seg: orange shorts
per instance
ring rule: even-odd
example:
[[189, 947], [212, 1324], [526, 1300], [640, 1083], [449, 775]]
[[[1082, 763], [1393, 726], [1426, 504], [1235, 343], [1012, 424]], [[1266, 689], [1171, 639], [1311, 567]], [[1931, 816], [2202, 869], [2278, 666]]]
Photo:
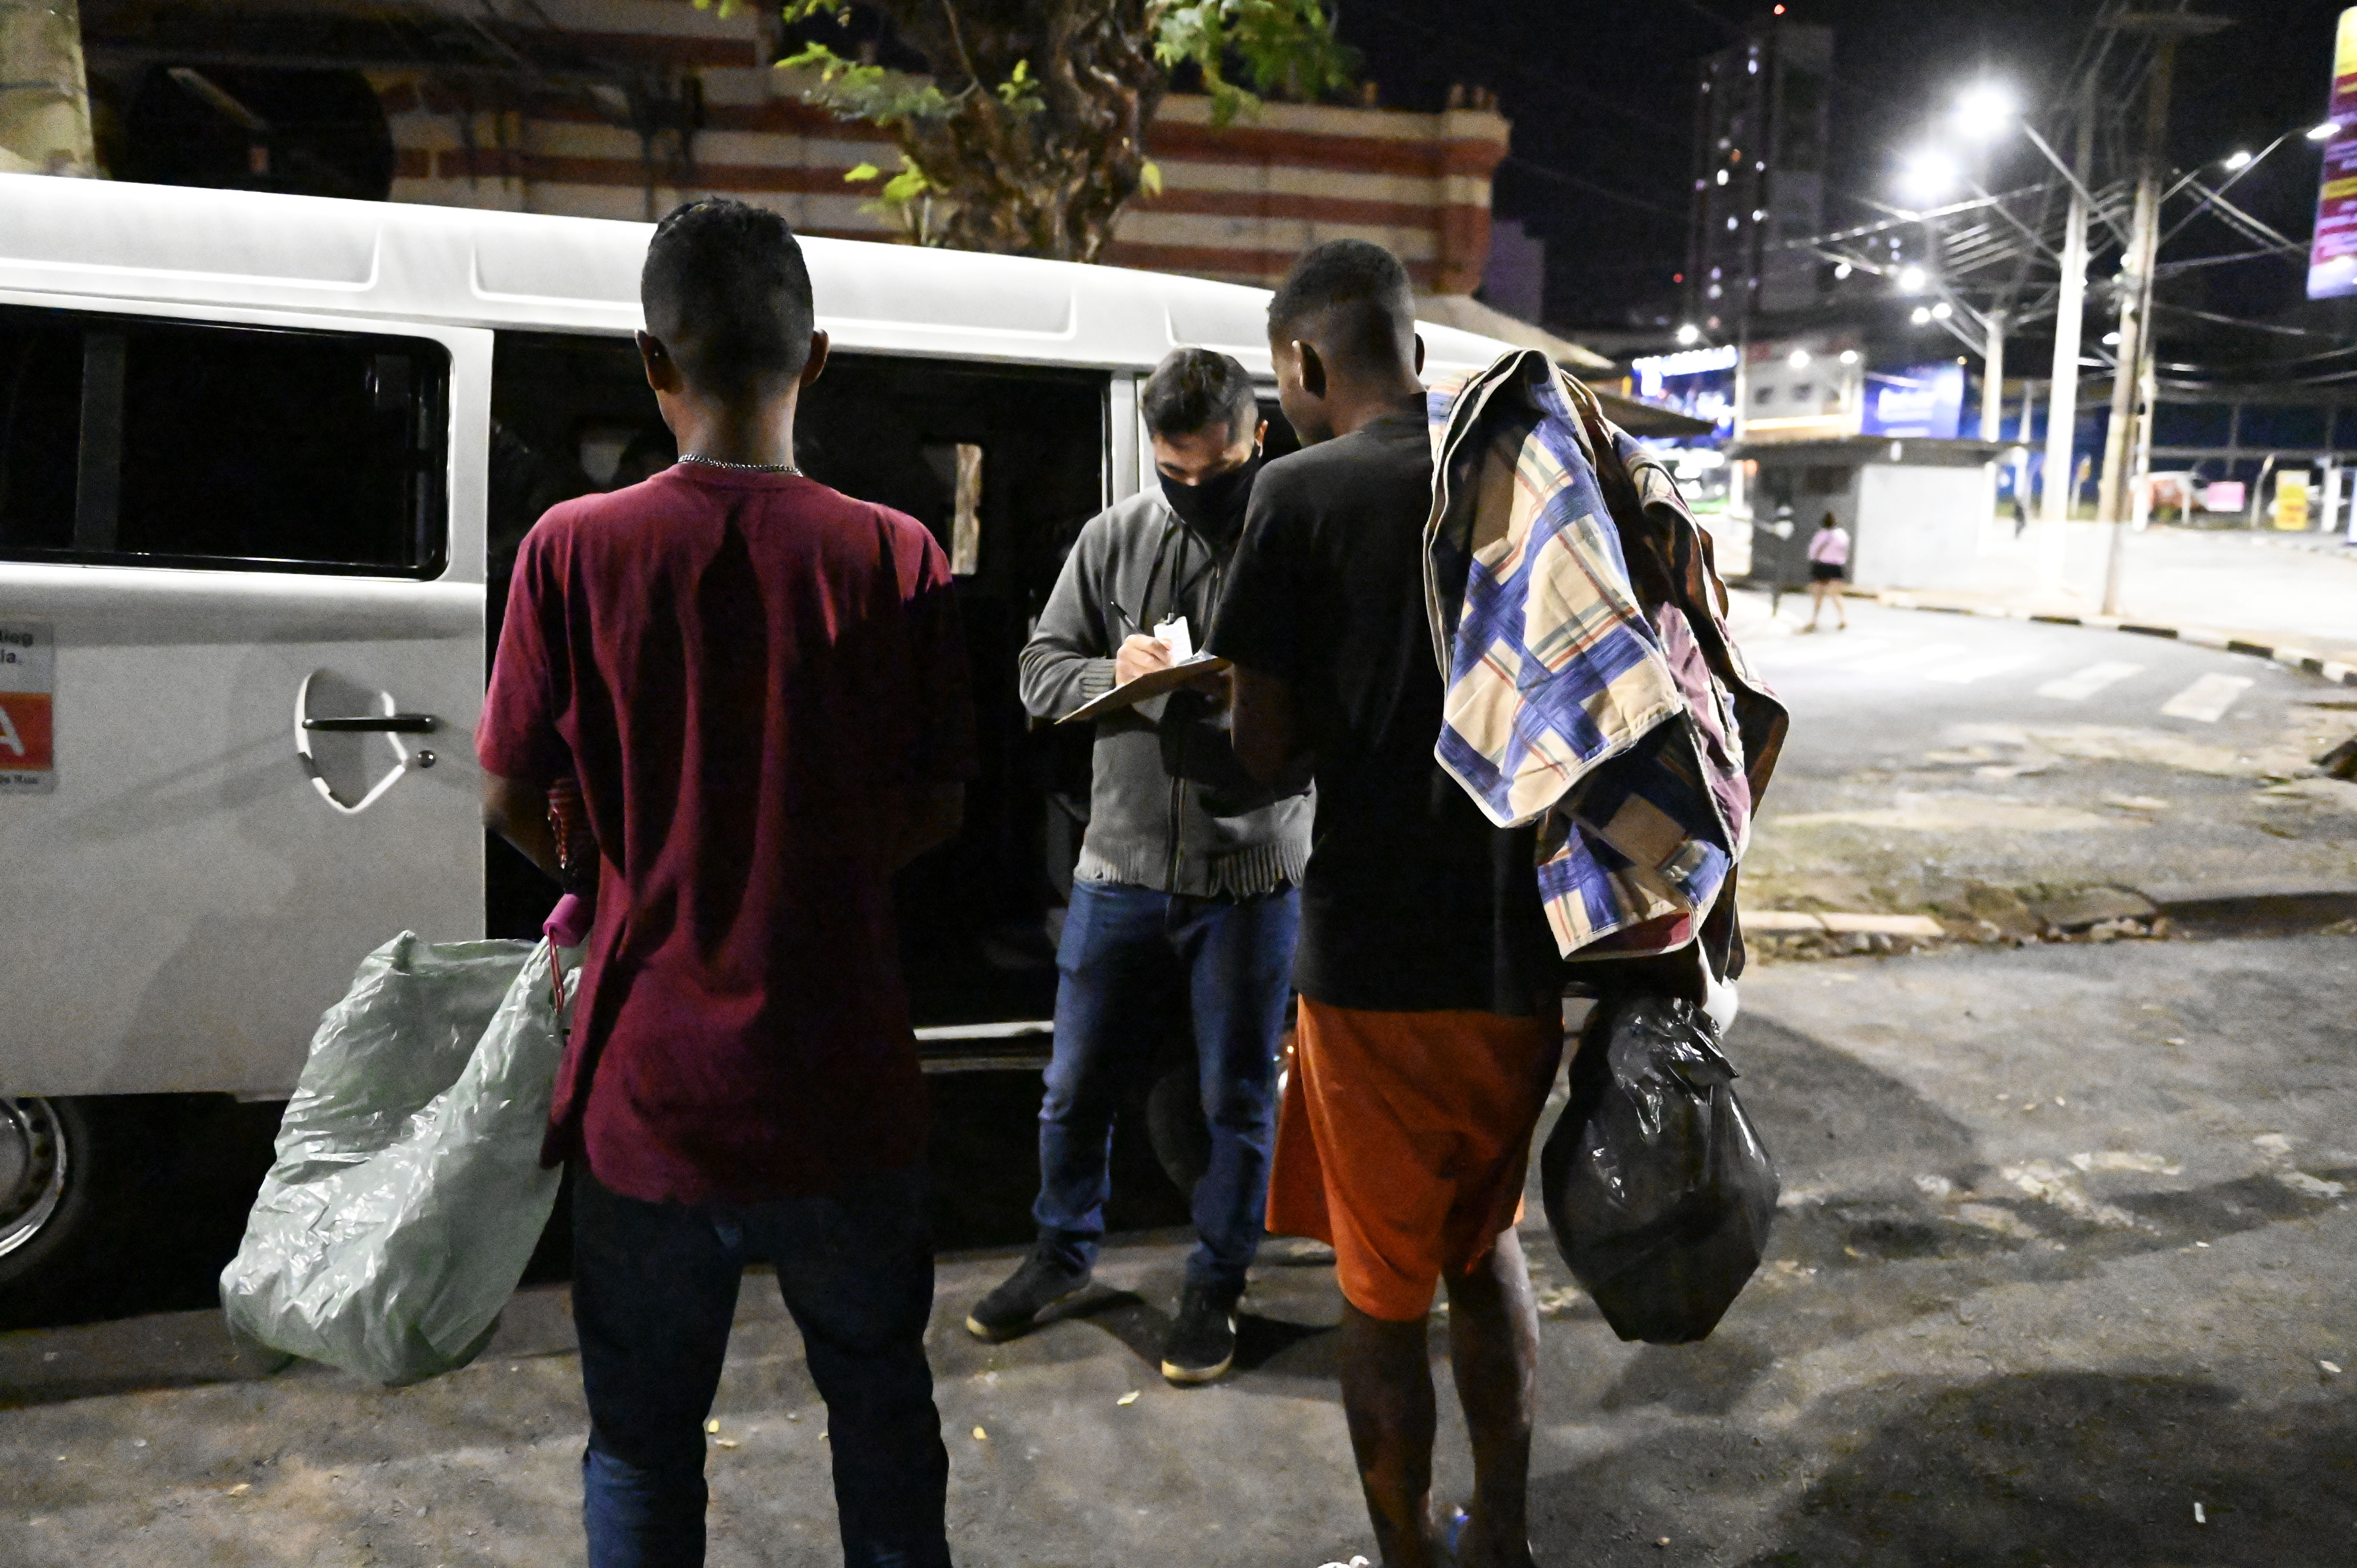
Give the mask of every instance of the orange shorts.
[[1311, 1237], [1335, 1246], [1340, 1286], [1350, 1304], [1375, 1318], [1404, 1322], [1425, 1316], [1443, 1274], [1463, 1275], [1488, 1254], [1498, 1233], [1517, 1221], [1532, 1137], [1561, 1055], [1559, 1034], [1536, 1020], [1467, 1011], [1387, 1013], [1333, 1007], [1303, 997], [1295, 1054], [1280, 1110], [1266, 1224], [1271, 1233]]

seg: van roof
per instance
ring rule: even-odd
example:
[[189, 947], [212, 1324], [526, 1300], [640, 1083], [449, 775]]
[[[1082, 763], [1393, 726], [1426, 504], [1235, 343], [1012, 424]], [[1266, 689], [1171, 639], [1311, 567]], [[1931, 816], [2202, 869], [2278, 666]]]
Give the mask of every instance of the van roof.
[[[652, 225], [601, 220], [25, 175], [0, 175], [0, 292], [278, 309], [477, 327], [626, 333], [640, 326], [637, 279]], [[1271, 371], [1264, 330], [1268, 290], [1165, 274], [866, 242], [804, 238], [821, 324], [844, 349], [1081, 366], [1149, 367], [1178, 344], [1202, 345], [1232, 353], [1258, 376]], [[1422, 323], [1429, 371], [1485, 366], [1510, 346], [1475, 333]]]

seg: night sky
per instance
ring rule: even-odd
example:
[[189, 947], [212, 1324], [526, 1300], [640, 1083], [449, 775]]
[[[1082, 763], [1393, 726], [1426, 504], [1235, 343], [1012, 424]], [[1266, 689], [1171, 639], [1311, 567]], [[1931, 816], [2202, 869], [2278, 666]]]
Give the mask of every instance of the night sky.
[[[1394, 107], [1438, 109], [1454, 81], [1490, 86], [1514, 128], [1512, 154], [1495, 183], [1498, 214], [1523, 220], [1549, 241], [1548, 321], [1562, 328], [1624, 327], [1676, 310], [1673, 275], [1684, 266], [1697, 61], [1739, 39], [1741, 28], [1770, 7], [1724, 0], [1338, 0], [1340, 30], [1364, 56], [1363, 72]], [[1897, 152], [1916, 142], [1961, 82], [1985, 71], [2017, 82], [2030, 110], [2062, 87], [2099, 0], [1791, 0], [1789, 16], [1835, 28], [1835, 188], [1889, 199]], [[2202, 0], [2191, 9], [2236, 20], [2233, 28], [2180, 49], [2171, 152], [2180, 167], [2264, 145], [2282, 130], [2319, 121], [2326, 111], [2333, 27], [2344, 0]], [[2308, 237], [2315, 198], [2317, 155], [2301, 142], [2286, 147], [2236, 188], [2236, 199], [2297, 240]], [[2301, 274], [2291, 263], [2241, 269], [2211, 306], [2271, 317], [2301, 299]], [[2036, 155], [2019, 146], [1990, 175], [2021, 183], [2034, 177]], [[1836, 195], [1829, 219], [1838, 224], [1864, 211]], [[2173, 255], [2205, 242], [2191, 230]]]

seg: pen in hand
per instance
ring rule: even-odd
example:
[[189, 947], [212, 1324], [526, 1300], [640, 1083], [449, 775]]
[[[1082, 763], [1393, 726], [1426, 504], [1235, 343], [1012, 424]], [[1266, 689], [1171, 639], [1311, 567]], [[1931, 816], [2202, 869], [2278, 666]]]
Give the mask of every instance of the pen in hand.
[[1161, 639], [1146, 634], [1118, 599], [1109, 598], [1107, 604], [1118, 618], [1117, 635], [1113, 645], [1116, 684], [1123, 684], [1169, 664], [1168, 649]]

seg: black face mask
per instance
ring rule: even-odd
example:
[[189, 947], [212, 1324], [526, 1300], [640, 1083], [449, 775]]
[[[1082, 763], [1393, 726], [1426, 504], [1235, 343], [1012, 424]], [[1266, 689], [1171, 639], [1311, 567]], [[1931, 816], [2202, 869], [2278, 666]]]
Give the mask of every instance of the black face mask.
[[1224, 539], [1241, 527], [1254, 482], [1264, 460], [1257, 448], [1251, 458], [1239, 467], [1212, 477], [1190, 487], [1164, 475], [1159, 477], [1163, 494], [1180, 519], [1192, 528], [1213, 538]]

